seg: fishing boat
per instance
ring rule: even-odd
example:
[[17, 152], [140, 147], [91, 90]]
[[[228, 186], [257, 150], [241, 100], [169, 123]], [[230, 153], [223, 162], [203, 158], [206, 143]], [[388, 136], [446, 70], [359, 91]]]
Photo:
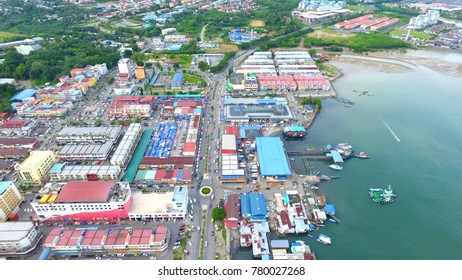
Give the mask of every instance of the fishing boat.
[[310, 234], [307, 234], [308, 237], [313, 238], [314, 236]]
[[328, 166], [332, 169], [341, 171], [343, 170], [343, 166], [336, 164], [331, 164]]
[[369, 193], [370, 197], [372, 198], [375, 203], [384, 204], [386, 204], [394, 202], [397, 195], [391, 188], [390, 184], [388, 188], [389, 189], [375, 188], [370, 188]]
[[289, 158], [289, 160], [294, 161], [296, 159], [292, 158]]
[[314, 190], [318, 190], [319, 188], [316, 186], [311, 186], [310, 189]]
[[361, 153], [355, 155], [356, 158], [367, 159], [369, 159], [369, 156], [363, 152], [359, 152]]
[[333, 175], [329, 177], [332, 179], [338, 179], [342, 177], [339, 175]]
[[326, 245], [330, 245], [331, 243], [331, 238], [324, 234], [319, 234], [317, 241]]

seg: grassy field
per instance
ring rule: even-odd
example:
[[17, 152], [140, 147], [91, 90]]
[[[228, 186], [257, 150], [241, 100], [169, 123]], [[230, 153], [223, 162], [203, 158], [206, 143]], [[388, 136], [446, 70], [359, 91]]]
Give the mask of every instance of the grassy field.
[[184, 83], [198, 84], [200, 83], [199, 87], [202, 88], [207, 86], [207, 84], [205, 80], [199, 77], [188, 74], [184, 74]]
[[231, 44], [222, 44], [218, 49], [206, 50], [206, 53], [224, 53], [232, 51], [237, 52], [239, 50], [238, 46]]
[[8, 32], [0, 31], [0, 43], [2, 43], [16, 37], [24, 37], [24, 35], [13, 33]]
[[370, 9], [371, 8], [361, 5], [348, 5], [348, 9], [353, 11], [362, 12]]
[[193, 58], [192, 55], [179, 55], [178, 57], [179, 61], [179, 65], [180, 63], [183, 68], [189, 68]]
[[[435, 36], [421, 32], [413, 31], [411, 31], [410, 35], [415, 38], [427, 40], [433, 39]], [[394, 30], [390, 32], [390, 35], [395, 35], [397, 36], [406, 35], [408, 31], [406, 30]]]
[[350, 38], [354, 36], [354, 34], [350, 33], [342, 32], [334, 30], [328, 29], [320, 29], [308, 34], [307, 37], [310, 37], [317, 38], [334, 42], [338, 42], [348, 38]]
[[253, 20], [250, 22], [250, 26], [253, 27], [261, 27], [265, 26], [265, 22], [260, 20]]

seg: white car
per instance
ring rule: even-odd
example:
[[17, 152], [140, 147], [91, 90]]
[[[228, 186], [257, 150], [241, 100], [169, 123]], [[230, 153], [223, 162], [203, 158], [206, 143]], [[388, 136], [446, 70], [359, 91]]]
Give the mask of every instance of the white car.
[[208, 241], [205, 241], [205, 242], [204, 246], [207, 247], [208, 243]]

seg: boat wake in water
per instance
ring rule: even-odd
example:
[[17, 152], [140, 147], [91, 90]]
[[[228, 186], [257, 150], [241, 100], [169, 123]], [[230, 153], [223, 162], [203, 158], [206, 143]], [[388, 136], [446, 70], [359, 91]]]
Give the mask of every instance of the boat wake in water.
[[395, 133], [387, 123], [381, 118], [380, 118], [384, 124], [390, 132], [398, 142], [402, 142], [401, 141]]

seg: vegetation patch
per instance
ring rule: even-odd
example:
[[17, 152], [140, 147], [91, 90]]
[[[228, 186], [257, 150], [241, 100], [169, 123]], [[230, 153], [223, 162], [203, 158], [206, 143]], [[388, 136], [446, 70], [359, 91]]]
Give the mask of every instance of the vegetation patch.
[[374, 32], [368, 33], [359, 33], [349, 38], [318, 38], [309, 37], [305, 38], [304, 45], [306, 48], [310, 48], [314, 46], [322, 47], [335, 46], [342, 46], [347, 47], [358, 53], [373, 51], [376, 51], [382, 49], [407, 48], [411, 47], [410, 44], [399, 39], [390, 37], [390, 36]]
[[0, 43], [16, 40], [14, 39], [20, 39], [25, 38], [25, 36], [20, 34], [7, 32], [1, 31], [0, 32]]

